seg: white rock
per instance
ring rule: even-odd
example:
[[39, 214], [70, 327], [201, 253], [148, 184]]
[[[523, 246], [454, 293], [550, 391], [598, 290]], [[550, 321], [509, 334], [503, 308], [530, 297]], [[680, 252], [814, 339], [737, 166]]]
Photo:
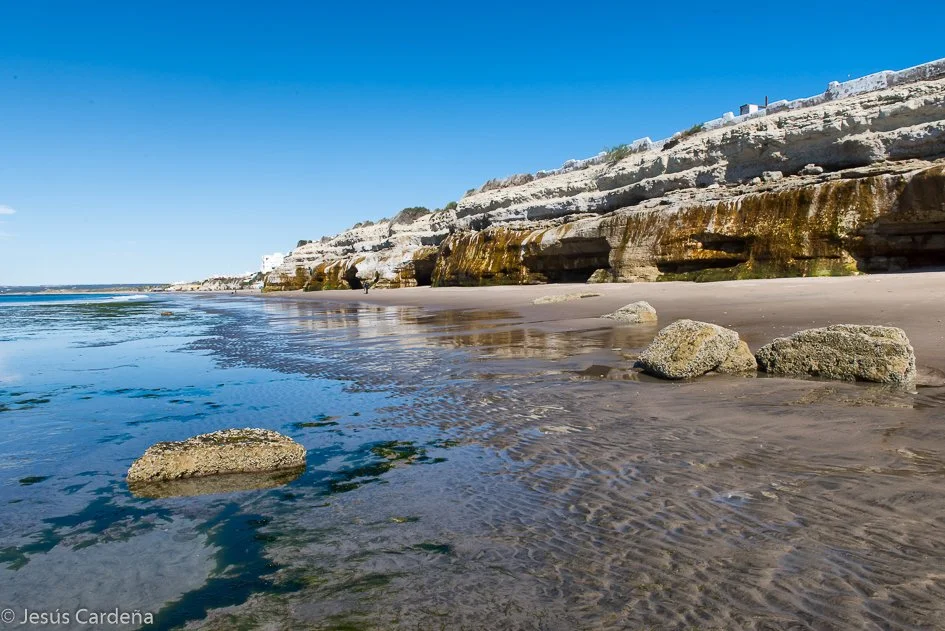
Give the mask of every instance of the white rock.
[[626, 305], [609, 314], [602, 316], [602, 318], [615, 320], [621, 322], [631, 324], [653, 323], [657, 322], [657, 312], [647, 301], [638, 301], [633, 303]]

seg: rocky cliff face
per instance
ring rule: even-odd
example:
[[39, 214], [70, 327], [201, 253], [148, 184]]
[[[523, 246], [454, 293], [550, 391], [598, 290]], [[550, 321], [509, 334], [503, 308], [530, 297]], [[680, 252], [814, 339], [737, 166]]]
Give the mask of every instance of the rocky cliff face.
[[256, 289], [262, 286], [264, 281], [262, 272], [240, 276], [219, 276], [200, 281], [192, 282], [174, 283], [166, 287], [163, 291], [172, 292], [207, 291], [211, 292]]
[[846, 84], [833, 84], [823, 96], [775, 104], [766, 111], [741, 117], [727, 116], [657, 143], [644, 139], [611, 154], [569, 163], [557, 171], [494, 180], [463, 198], [454, 209], [357, 227], [330, 238], [300, 246], [266, 280], [266, 289], [358, 288], [366, 281], [387, 287], [580, 281], [607, 282], [677, 279], [704, 280], [885, 271], [945, 263], [945, 60], [896, 73], [881, 73]]

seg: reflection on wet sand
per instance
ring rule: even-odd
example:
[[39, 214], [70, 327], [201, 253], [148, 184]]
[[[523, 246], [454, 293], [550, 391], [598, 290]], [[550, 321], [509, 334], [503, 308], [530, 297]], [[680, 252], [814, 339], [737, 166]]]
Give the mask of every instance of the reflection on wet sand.
[[480, 356], [510, 359], [561, 359], [593, 349], [641, 348], [652, 339], [658, 329], [653, 325], [641, 326], [603, 327], [578, 333], [549, 331], [522, 325], [520, 316], [509, 310], [442, 310], [430, 312], [417, 307], [389, 306], [353, 306], [323, 305], [313, 302], [265, 302], [266, 312], [278, 322], [290, 322], [295, 326], [315, 332], [341, 331], [344, 339], [394, 338], [391, 343], [406, 347], [446, 347], [479, 350]]
[[344, 308], [283, 302], [266, 306], [268, 314], [298, 332], [300, 344], [319, 349], [330, 344], [351, 378], [382, 380], [417, 393], [408, 410], [391, 406], [383, 423], [394, 429], [434, 427], [457, 440], [431, 476], [425, 467], [404, 467], [385, 484], [367, 484], [339, 496], [312, 532], [308, 512], [286, 512], [284, 526], [297, 534], [290, 547], [271, 546], [270, 554], [309, 582], [279, 613], [299, 625], [330, 623], [354, 628], [679, 629], [936, 628], [945, 613], [945, 555], [938, 537], [945, 508], [945, 439], [940, 428], [944, 397], [936, 387], [909, 393], [873, 385], [711, 375], [695, 381], [671, 383], [638, 376], [632, 368], [635, 356], [655, 334], [655, 328], [620, 326], [555, 332], [525, 323], [503, 311], [422, 312], [414, 308]]

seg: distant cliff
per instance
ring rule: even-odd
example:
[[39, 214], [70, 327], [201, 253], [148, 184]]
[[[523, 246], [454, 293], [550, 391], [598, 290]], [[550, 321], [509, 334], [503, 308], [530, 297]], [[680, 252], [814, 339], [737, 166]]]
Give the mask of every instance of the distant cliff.
[[561, 169], [492, 180], [441, 211], [403, 213], [391, 220], [362, 224], [335, 236], [300, 245], [264, 279], [266, 290], [358, 288], [366, 281], [384, 287], [503, 284], [550, 282], [621, 282], [684, 279], [697, 280], [843, 274], [898, 270], [945, 263], [945, 59], [898, 72], [885, 72], [828, 87], [826, 93], [797, 101], [781, 101], [736, 117], [733, 112], [658, 142], [642, 139], [585, 160], [568, 161]]

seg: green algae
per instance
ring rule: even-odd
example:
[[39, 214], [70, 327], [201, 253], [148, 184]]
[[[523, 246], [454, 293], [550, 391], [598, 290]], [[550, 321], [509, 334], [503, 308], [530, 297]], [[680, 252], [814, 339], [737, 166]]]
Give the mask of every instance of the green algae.
[[0, 549], [0, 563], [5, 563], [9, 569], [16, 570], [27, 564], [30, 557], [35, 554], [48, 552], [61, 543], [65, 538], [86, 535], [94, 543], [109, 541], [124, 541], [144, 531], [152, 529], [156, 520], [171, 521], [170, 510], [158, 507], [141, 508], [131, 504], [118, 504], [114, 502], [113, 487], [97, 491], [99, 496], [88, 504], [81, 510], [71, 514], [44, 519], [45, 528], [33, 536], [33, 541], [19, 546], [12, 546]]
[[19, 480], [19, 484], [23, 486], [27, 486], [36, 484], [44, 481], [50, 478], [50, 476], [28, 476]]
[[48, 403], [52, 400], [48, 398], [31, 398], [29, 399], [23, 399], [13, 402], [14, 404], [22, 406], [21, 409], [28, 409], [40, 405]]
[[315, 420], [311, 421], [293, 423], [291, 426], [296, 429], [315, 428], [330, 427], [340, 425], [337, 421], [340, 417], [321, 414], [315, 417]]
[[255, 595], [277, 596], [296, 592], [304, 588], [304, 583], [292, 579], [280, 581], [271, 576], [280, 568], [265, 555], [265, 545], [272, 541], [267, 534], [258, 531], [270, 524], [269, 518], [258, 514], [242, 513], [238, 503], [229, 503], [214, 517], [201, 526], [200, 530], [206, 534], [210, 545], [217, 547], [215, 556], [216, 570], [202, 587], [186, 593], [180, 598], [161, 609], [154, 617], [154, 627], [169, 629], [183, 626], [189, 622], [204, 619], [210, 610], [240, 605]]
[[370, 452], [377, 456], [394, 462], [399, 461], [415, 462], [419, 460], [423, 460], [427, 458], [426, 453], [424, 449], [416, 446], [412, 441], [389, 441], [384, 443], [378, 444], [370, 447]]
[[431, 542], [425, 542], [411, 546], [411, 549], [426, 552], [443, 555], [454, 555], [454, 549], [452, 545], [448, 544], [443, 544]]
[[366, 484], [380, 483], [383, 475], [397, 467], [421, 464], [435, 464], [443, 459], [433, 459], [428, 456], [425, 448], [417, 445], [412, 441], [394, 441], [369, 444], [352, 454], [352, 458], [361, 461], [355, 466], [344, 468], [328, 476], [327, 483], [327, 493], [332, 494], [350, 492]]

